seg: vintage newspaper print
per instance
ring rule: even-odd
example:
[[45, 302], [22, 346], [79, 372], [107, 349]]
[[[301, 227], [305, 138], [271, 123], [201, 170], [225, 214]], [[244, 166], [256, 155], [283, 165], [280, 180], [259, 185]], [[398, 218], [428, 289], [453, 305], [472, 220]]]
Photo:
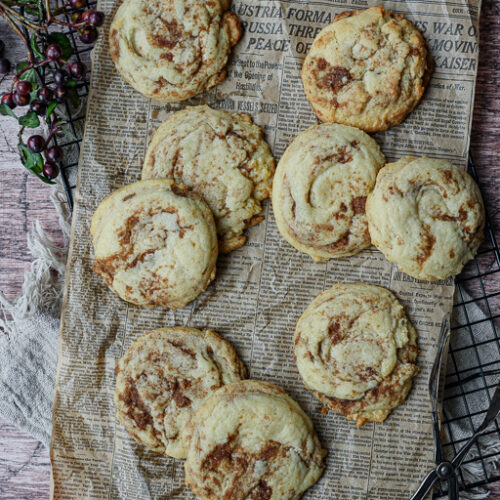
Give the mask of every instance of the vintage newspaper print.
[[[117, 298], [92, 271], [92, 251], [89, 227], [91, 216], [101, 200], [114, 189], [138, 179], [148, 142], [159, 123], [175, 110], [194, 104], [207, 103], [215, 108], [249, 113], [263, 129], [277, 160], [297, 133], [317, 122], [303, 91], [299, 73], [304, 57], [318, 31], [333, 20], [335, 13], [379, 4], [362, 0], [299, 1], [233, 0], [232, 9], [244, 23], [245, 33], [233, 52], [226, 81], [196, 99], [170, 106], [145, 99], [122, 80], [111, 61], [107, 44], [107, 30], [120, 1], [102, 0], [98, 8], [106, 13], [106, 27], [96, 45], [83, 152], [81, 156], [61, 333], [51, 452], [53, 499], [194, 499], [184, 486], [183, 461], [158, 456], [134, 442], [115, 418], [113, 399], [115, 364], [131, 341], [147, 330], [172, 324], [215, 329], [235, 346], [253, 378], [267, 380], [282, 385], [313, 419], [322, 443], [328, 450], [327, 467], [321, 480], [303, 496], [308, 499], [407, 499], [434, 461], [427, 381], [441, 324], [452, 310], [453, 280], [433, 283], [419, 282], [401, 273], [373, 248], [353, 257], [318, 263], [290, 247], [277, 231], [270, 202], [265, 202], [265, 220], [248, 231], [248, 242], [240, 249], [218, 259], [217, 278], [203, 295], [181, 310], [136, 307]], [[292, 342], [296, 321], [315, 296], [336, 282], [361, 280], [389, 288], [403, 303], [420, 336], [419, 374], [408, 400], [382, 424], [369, 423], [359, 429], [339, 415], [321, 413], [321, 404], [303, 386], [292, 357]], [[424, 33], [437, 67], [421, 104], [400, 126], [374, 136], [390, 161], [410, 153], [448, 159], [462, 167], [466, 166], [478, 54], [479, 1], [411, 0], [385, 3], [385, 8], [405, 13]]]

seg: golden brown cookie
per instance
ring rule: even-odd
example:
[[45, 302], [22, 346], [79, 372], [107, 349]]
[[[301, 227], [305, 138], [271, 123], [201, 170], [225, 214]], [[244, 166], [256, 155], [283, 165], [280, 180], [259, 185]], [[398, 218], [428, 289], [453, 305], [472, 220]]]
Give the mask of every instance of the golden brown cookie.
[[394, 163], [388, 164], [379, 171], [375, 188], [368, 198], [366, 207], [369, 229], [373, 243], [389, 261], [397, 264], [400, 269], [414, 278], [431, 281], [446, 278], [460, 273], [463, 267], [476, 253], [484, 235], [484, 207], [478, 186], [468, 174], [447, 161], [428, 158], [405, 157]]
[[364, 10], [343, 12], [318, 34], [304, 62], [301, 75], [306, 95], [319, 119], [325, 122], [334, 122], [354, 126], [368, 132], [385, 130], [402, 122], [420, 101], [433, 70], [433, 63], [421, 32], [401, 14], [395, 14], [379, 6]]
[[294, 357], [300, 374], [306, 386], [329, 408], [338, 413], [346, 415], [349, 420], [355, 420], [359, 427], [368, 421], [383, 422], [392, 410], [405, 400], [412, 385], [412, 380], [418, 369], [416, 362], [418, 352], [416, 332], [406, 315], [402, 306], [392, 293], [381, 287], [365, 283], [339, 283], [315, 297], [297, 323], [294, 341]]
[[204, 105], [195, 107], [188, 107], [171, 115], [156, 131], [147, 151], [142, 172], [142, 178], [170, 178], [180, 185], [186, 185], [201, 195], [214, 213], [219, 239], [219, 252], [226, 253], [240, 247], [245, 243], [246, 237], [243, 233], [244, 229], [261, 221], [261, 202], [270, 196], [275, 165], [274, 159], [261, 129], [253, 123], [249, 115], [216, 110]]
[[279, 162], [273, 184], [273, 210], [280, 233], [295, 248], [310, 255], [315, 261], [352, 255], [371, 245], [365, 213], [366, 197], [374, 187], [377, 173], [386, 161], [376, 142], [364, 132], [356, 128], [337, 124], [323, 124], [314, 126], [299, 134], [288, 147]]
[[182, 443], [182, 431], [194, 412], [212, 392], [225, 384], [236, 382], [246, 377], [246, 370], [230, 343], [211, 330], [201, 331], [193, 328], [181, 327], [167, 327], [145, 333], [133, 342], [119, 361], [116, 368], [116, 385], [114, 397], [117, 417], [131, 435], [138, 441], [154, 451], [177, 458], [185, 458], [186, 451]]
[[103, 278], [107, 285], [123, 299], [134, 304], [175, 308], [183, 307], [198, 296], [215, 277], [215, 268], [218, 251], [215, 225], [211, 211], [198, 194], [175, 185], [171, 179], [150, 179], [136, 182], [114, 191], [103, 200], [92, 217], [91, 230], [95, 259], [93, 270]]
[[320, 478], [324, 468], [323, 459], [327, 452], [322, 448], [311, 421], [296, 402], [288, 396], [282, 388], [266, 382], [247, 380], [225, 386], [213, 393], [196, 412], [184, 431], [183, 438], [187, 451], [187, 459], [185, 465], [186, 483], [201, 500], [240, 499], [296, 500]]
[[229, 11], [230, 0], [125, 0], [116, 13], [110, 28], [110, 51], [113, 61], [124, 79], [145, 96], [168, 102], [185, 100], [206, 90], [223, 81], [227, 77], [225, 69], [231, 48], [238, 41], [242, 34], [241, 24], [236, 15]]

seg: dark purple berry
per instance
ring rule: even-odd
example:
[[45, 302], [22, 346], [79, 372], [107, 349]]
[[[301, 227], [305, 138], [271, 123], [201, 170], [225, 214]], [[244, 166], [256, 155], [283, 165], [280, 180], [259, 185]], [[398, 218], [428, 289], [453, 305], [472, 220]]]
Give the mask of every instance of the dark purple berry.
[[38, 90], [37, 94], [37, 98], [42, 102], [47, 103], [52, 99], [52, 92], [49, 88], [45, 87], [43, 87]]
[[100, 11], [93, 11], [89, 16], [89, 23], [91, 26], [98, 27], [102, 25], [104, 21], [104, 13]]
[[11, 93], [4, 93], [1, 99], [1, 103], [4, 104], [5, 104], [11, 108], [12, 109], [16, 107], [16, 105], [13, 98], [15, 94]]
[[65, 87], [59, 86], [60, 87], [56, 87], [55, 92], [54, 91], [55, 95], [57, 101], [62, 102], [66, 100], [68, 96], [68, 91]]
[[38, 135], [34, 135], [28, 138], [27, 145], [28, 149], [34, 153], [38, 153], [42, 151], [45, 147], [45, 140], [42, 136]]
[[30, 93], [32, 88], [31, 82], [22, 80], [17, 82], [16, 87], [16, 93], [22, 95], [26, 95]]
[[5, 58], [1, 58], [0, 61], [0, 74], [5, 74], [9, 73], [11, 68], [11, 64], [9, 60]]
[[69, 0], [69, 3], [73, 9], [80, 9], [84, 7], [85, 5], [85, 0]]
[[42, 172], [44, 176], [48, 179], [53, 179], [58, 176], [59, 171], [58, 167], [53, 163], [52, 163], [48, 161], [44, 164]]
[[81, 78], [85, 75], [86, 71], [86, 69], [85, 65], [79, 62], [69, 63], [68, 67], [71, 74], [73, 76], [76, 78]]
[[102, 25], [104, 20], [104, 16], [103, 12], [99, 11], [92, 10], [88, 10], [83, 13], [81, 18], [83, 22], [87, 23], [86, 24], [94, 27], [98, 27]]
[[56, 61], [61, 57], [62, 53], [62, 51], [60, 47], [56, 44], [52, 44], [47, 47], [46, 51], [46, 55], [48, 59], [52, 61]]
[[2, 58], [4, 54], [5, 46], [4, 42], [1, 39], [0, 42], [0, 58]]
[[97, 38], [98, 34], [97, 29], [92, 26], [88, 25], [83, 27], [79, 36], [81, 41], [86, 44], [90, 44], [94, 42]]
[[47, 160], [51, 162], [58, 162], [62, 160], [63, 158], [63, 153], [62, 149], [58, 146], [53, 146], [47, 150], [45, 155]]
[[92, 10], [87, 10], [82, 13], [81, 14], [81, 21], [88, 25], [90, 25], [89, 18], [90, 14], [94, 11]]
[[54, 71], [53, 75], [54, 83], [58, 86], [63, 86], [66, 82], [68, 80], [68, 76], [67, 72], [61, 69], [57, 69], [59, 70]]
[[25, 106], [30, 103], [29, 102], [30, 98], [29, 95], [21, 95], [17, 93], [14, 93], [13, 95], [13, 99], [16, 105], [19, 106]]
[[40, 100], [36, 99], [37, 100], [32, 101], [30, 105], [30, 111], [34, 111], [37, 115], [42, 115], [45, 113], [46, 109], [46, 104]]

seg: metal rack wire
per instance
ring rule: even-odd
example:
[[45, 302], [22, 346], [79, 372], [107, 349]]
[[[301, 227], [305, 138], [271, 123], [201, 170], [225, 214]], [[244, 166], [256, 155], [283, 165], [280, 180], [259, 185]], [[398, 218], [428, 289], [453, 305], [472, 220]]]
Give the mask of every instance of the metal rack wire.
[[[456, 281], [457, 291], [454, 316], [459, 318], [452, 327], [452, 338], [459, 335], [470, 342], [456, 346], [452, 339], [449, 351], [449, 358], [443, 406], [444, 416], [443, 427], [448, 439], [444, 446], [445, 453], [454, 455], [478, 426], [485, 413], [500, 374], [500, 338], [498, 334], [496, 322], [500, 321], [499, 307], [500, 303], [500, 291], [494, 288], [495, 281], [500, 275], [500, 254], [491, 222], [487, 214], [485, 232], [485, 241], [475, 259], [468, 264]], [[53, 140], [66, 151], [73, 147], [72, 154], [64, 156], [75, 159], [61, 166], [61, 179], [65, 188], [69, 207], [73, 208], [73, 194], [76, 184], [79, 152], [83, 135], [84, 112], [72, 117], [70, 106], [66, 104], [69, 125], [77, 140]], [[500, 480], [500, 469], [494, 469], [489, 464], [495, 453], [486, 453], [476, 444], [473, 448], [474, 452], [464, 462], [465, 466], [473, 464], [479, 466], [479, 476], [469, 477], [460, 470], [460, 491], [467, 491]], [[61, 31], [67, 34], [73, 46], [75, 59], [88, 65], [91, 47], [81, 44], [74, 29], [66, 29]], [[472, 394], [483, 394], [484, 405], [480, 408], [472, 407], [468, 397]], [[86, 80], [77, 85], [78, 95], [84, 99], [88, 94], [89, 88]], [[478, 306], [484, 315], [479, 319], [470, 318], [469, 309], [472, 304]], [[492, 330], [485, 340], [478, 341], [475, 337], [476, 328]], [[467, 430], [462, 436], [454, 435], [453, 424], [460, 421]], [[495, 350], [495, 361], [485, 362], [482, 353], [486, 349]], [[469, 170], [473, 178], [477, 181], [477, 171], [471, 157], [469, 157]], [[496, 423], [488, 434], [496, 436], [500, 443], [500, 426]], [[465, 354], [470, 361], [466, 368], [462, 368], [460, 360]], [[463, 414], [456, 414], [450, 409], [462, 406], [464, 410]], [[434, 496], [443, 496], [447, 492], [438, 488]], [[88, 1], [88, 8], [95, 8], [96, 1]]]
[[[497, 326], [500, 321], [500, 291], [497, 284], [500, 273], [500, 253], [490, 218], [486, 212], [485, 240], [477, 255], [456, 279], [456, 294], [449, 352], [448, 369], [443, 404], [444, 421], [443, 426], [447, 439], [444, 452], [453, 457], [477, 428], [484, 417], [500, 376], [500, 339]], [[461, 491], [468, 491], [500, 480], [500, 469], [493, 465], [494, 459], [498, 459], [498, 448], [488, 451], [476, 442], [464, 463], [465, 467], [474, 465], [474, 475], [466, 475], [463, 468], [459, 471]], [[497, 421], [484, 436], [495, 437], [500, 443], [500, 428]], [[469, 172], [478, 183], [477, 171], [472, 158], [469, 154]], [[465, 432], [459, 436], [453, 430], [458, 424]], [[436, 496], [444, 495], [447, 491], [438, 489]], [[476, 338], [480, 330], [482, 339]]]
[[[69, 104], [66, 101], [64, 104], [67, 116], [67, 120], [75, 139], [63, 142], [54, 137], [54, 145], [57, 145], [64, 149], [76, 148], [69, 157], [72, 158], [72, 161], [61, 165], [60, 174], [70, 209], [73, 210], [73, 192], [76, 187], [77, 169], [81, 143], [83, 139], [83, 134], [85, 119], [85, 113], [81, 112], [76, 116], [72, 116], [72, 111]], [[86, 98], [89, 92], [88, 78], [90, 77], [91, 68], [89, 56], [93, 46], [82, 44], [78, 39], [77, 30], [70, 28], [61, 31], [68, 36], [74, 51], [73, 57], [79, 62], [86, 63], [88, 70], [87, 77], [77, 84], [76, 90], [80, 98], [85, 101], [83, 105], [85, 110], [86, 102]], [[87, 1], [87, 8], [95, 9], [98, 1]], [[64, 14], [64, 22], [71, 23], [69, 14]], [[52, 83], [49, 80], [45, 83]]]
[[[69, 208], [73, 210], [73, 196], [76, 185], [78, 162], [81, 144], [84, 130], [86, 98], [89, 92], [89, 79], [91, 72], [90, 55], [93, 45], [87, 45], [80, 42], [77, 31], [73, 28], [67, 27], [59, 27], [58, 31], [67, 35], [73, 49], [72, 59], [85, 64], [88, 70], [85, 78], [77, 82], [75, 90], [82, 101], [82, 109], [76, 112], [66, 100], [63, 104], [67, 122], [71, 132], [75, 138], [68, 140], [68, 136], [60, 137], [54, 136], [50, 144], [60, 146], [64, 152], [64, 160], [60, 165], [60, 174], [62, 183], [64, 187]], [[45, 68], [40, 71], [37, 71], [39, 79], [48, 85], [52, 84], [51, 71], [45, 71]], [[97, 5], [97, 0], [91, 0], [86, 2], [86, 9], [96, 9]], [[72, 10], [69, 10], [60, 18], [67, 23], [71, 22], [70, 15]], [[25, 30], [25, 34], [29, 37], [29, 33]], [[69, 157], [70, 161], [66, 161]]]

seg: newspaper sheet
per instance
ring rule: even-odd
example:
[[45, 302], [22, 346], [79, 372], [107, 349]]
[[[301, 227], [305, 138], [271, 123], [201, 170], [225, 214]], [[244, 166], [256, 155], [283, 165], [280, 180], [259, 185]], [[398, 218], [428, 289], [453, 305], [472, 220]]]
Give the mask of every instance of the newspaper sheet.
[[[234, 344], [253, 378], [271, 381], [284, 387], [313, 419], [323, 445], [328, 449], [327, 467], [321, 480], [304, 495], [308, 499], [407, 499], [433, 463], [433, 444], [427, 385], [441, 323], [450, 315], [454, 288], [453, 280], [431, 283], [417, 281], [400, 272], [372, 247], [357, 256], [317, 263], [290, 247], [278, 233], [270, 202], [265, 202], [265, 221], [250, 229], [245, 247], [219, 258], [216, 281], [197, 300], [180, 310], [136, 307], [117, 298], [92, 271], [92, 254], [89, 221], [99, 202], [114, 189], [139, 179], [145, 149], [156, 128], [169, 114], [188, 105], [204, 103], [220, 109], [249, 113], [263, 129], [277, 160], [297, 133], [317, 122], [303, 91], [299, 73], [304, 58], [316, 34], [340, 12], [378, 4], [362, 0], [299, 1], [234, 0], [231, 8], [244, 23], [245, 34], [233, 51], [226, 81], [199, 97], [173, 106], [145, 99], [121, 79], [110, 58], [107, 42], [109, 25], [120, 1], [100, 0], [99, 7], [108, 18], [95, 50], [83, 151], [81, 155], [60, 339], [51, 449], [53, 499], [191, 499], [195, 498], [183, 485], [183, 462], [154, 454], [132, 440], [115, 418], [113, 399], [115, 364], [131, 342], [146, 330], [167, 325], [184, 325], [213, 328]], [[333, 413], [321, 414], [321, 404], [303, 386], [292, 357], [292, 340], [296, 321], [314, 297], [336, 282], [361, 280], [381, 285], [394, 292], [403, 303], [419, 334], [420, 372], [408, 400], [382, 424], [369, 423], [360, 428]], [[410, 154], [445, 158], [462, 167], [466, 167], [478, 55], [479, 0], [411, 0], [385, 3], [385, 8], [404, 13], [423, 31], [437, 67], [421, 105], [400, 125], [375, 137], [389, 161]]]

